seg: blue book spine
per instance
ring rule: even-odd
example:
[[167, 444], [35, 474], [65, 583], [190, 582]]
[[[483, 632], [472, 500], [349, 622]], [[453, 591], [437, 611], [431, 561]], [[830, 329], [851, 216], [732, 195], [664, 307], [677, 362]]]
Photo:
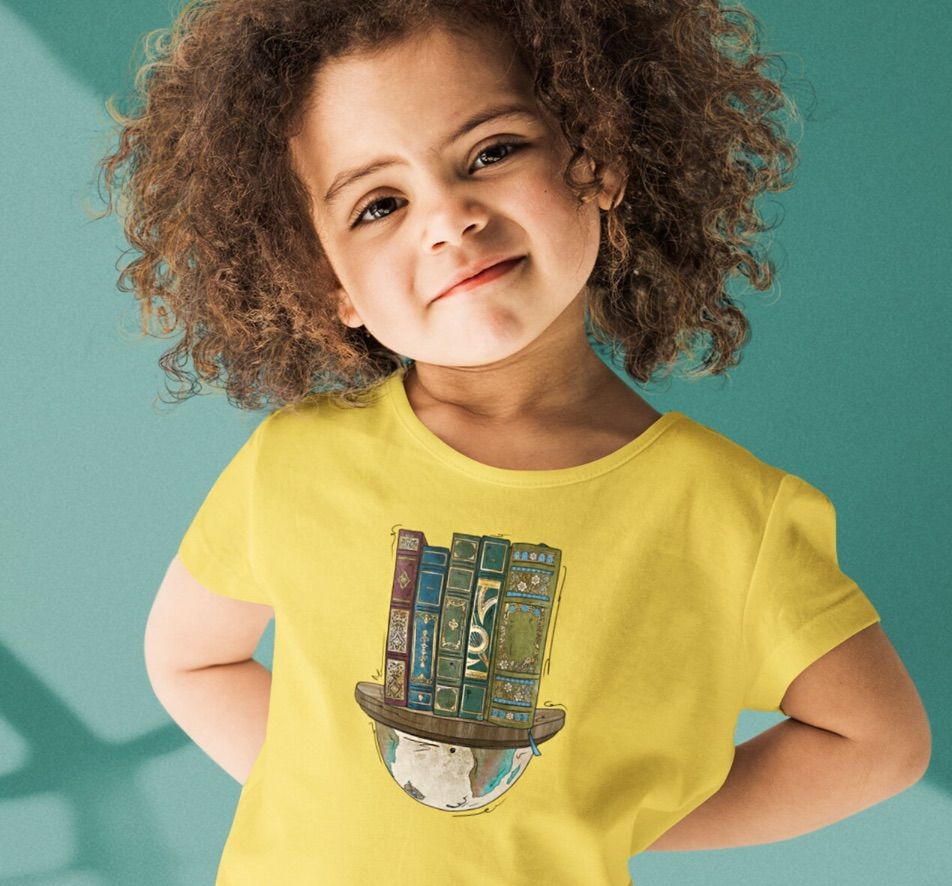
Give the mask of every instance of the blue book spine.
[[413, 612], [412, 644], [407, 703], [409, 709], [432, 712], [435, 674], [436, 649], [439, 622], [450, 555], [449, 548], [424, 545], [421, 556]]

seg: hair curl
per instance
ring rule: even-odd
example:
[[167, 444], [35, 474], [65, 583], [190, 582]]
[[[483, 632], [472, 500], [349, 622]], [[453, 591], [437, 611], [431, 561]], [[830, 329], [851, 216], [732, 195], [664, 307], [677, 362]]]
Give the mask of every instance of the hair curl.
[[[690, 377], [722, 373], [736, 364], [751, 334], [746, 317], [725, 289], [729, 277], [742, 273], [760, 291], [769, 288], [776, 266], [758, 253], [757, 235], [767, 229], [753, 203], [762, 192], [789, 189], [782, 176], [796, 163], [796, 150], [774, 112], [797, 108], [761, 69], [778, 55], [760, 53], [758, 22], [742, 7], [722, 8], [713, 0], [188, 0], [170, 27], [144, 37], [145, 60], [135, 75], [136, 114], [124, 116], [109, 98], [107, 108], [120, 129], [117, 149], [99, 161], [112, 212], [115, 193], [129, 245], [142, 253], [121, 270], [117, 287], [138, 299], [143, 333], [165, 338], [181, 328], [181, 338], [158, 362], [180, 385], [176, 401], [200, 392], [202, 381], [225, 390], [231, 404], [248, 409], [292, 404], [318, 392], [341, 405], [366, 406], [365, 393], [406, 361], [365, 332], [344, 326], [330, 295], [337, 282], [310, 219], [307, 188], [293, 170], [288, 138], [298, 130], [314, 73], [322, 62], [344, 54], [383, 48], [429, 24], [465, 30], [497, 28], [509, 35], [531, 76], [537, 99], [554, 114], [573, 152], [564, 181], [580, 195], [602, 185], [598, 170], [612, 164], [628, 176], [625, 196], [602, 217], [602, 245], [588, 285], [588, 317], [594, 337], [622, 354], [629, 378], [643, 383], [706, 340], [707, 351]], [[568, 170], [583, 155], [595, 162], [595, 181], [575, 182]], [[186, 370], [191, 355], [196, 377]]]

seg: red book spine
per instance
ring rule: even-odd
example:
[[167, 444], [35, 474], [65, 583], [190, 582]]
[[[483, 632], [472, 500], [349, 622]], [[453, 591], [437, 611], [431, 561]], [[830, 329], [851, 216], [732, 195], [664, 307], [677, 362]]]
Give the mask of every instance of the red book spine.
[[412, 653], [412, 615], [418, 576], [423, 549], [427, 542], [423, 532], [400, 528], [398, 532], [395, 568], [391, 595], [385, 655], [384, 684], [384, 700], [386, 704], [407, 707], [410, 657]]

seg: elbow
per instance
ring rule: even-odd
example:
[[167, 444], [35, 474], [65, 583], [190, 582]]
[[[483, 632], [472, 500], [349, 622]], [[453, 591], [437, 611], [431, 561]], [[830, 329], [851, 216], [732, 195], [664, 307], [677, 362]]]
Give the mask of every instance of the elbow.
[[928, 770], [931, 760], [932, 747], [931, 734], [928, 734], [924, 742], [910, 754], [910, 759], [908, 765], [912, 780], [909, 784], [914, 784], [923, 778]]
[[158, 662], [156, 652], [156, 646], [151, 617], [146, 624], [143, 635], [142, 652], [145, 669], [148, 677], [154, 688], [155, 682], [155, 678], [158, 672]]
[[924, 776], [928, 769], [931, 761], [932, 747], [932, 734], [929, 719], [924, 707], [920, 704], [919, 728], [917, 732], [917, 738], [910, 753], [910, 766], [914, 779], [913, 783], [917, 782]]
[[161, 642], [159, 633], [151, 619], [146, 626], [143, 637], [142, 653], [146, 674], [156, 697], [162, 700], [163, 690], [174, 671], [170, 666], [163, 642]]
[[904, 786], [908, 787], [920, 781], [928, 770], [931, 762], [932, 748], [932, 731], [927, 713], [920, 699], [917, 698], [917, 704], [910, 710], [905, 711], [903, 717], [893, 726], [891, 738], [882, 737], [881, 746], [884, 751], [888, 750], [891, 758]]
[[921, 780], [927, 772], [931, 762], [932, 746], [932, 739], [931, 730], [927, 718], [923, 717], [920, 728], [916, 731], [914, 739], [907, 741], [902, 754], [898, 755], [899, 767], [904, 783], [907, 787], [911, 786]]
[[907, 789], [921, 780], [928, 770], [931, 760], [932, 740], [927, 718], [918, 718], [915, 724], [910, 723], [893, 731], [890, 737], [860, 743], [867, 753], [867, 778], [872, 778], [891, 795]]

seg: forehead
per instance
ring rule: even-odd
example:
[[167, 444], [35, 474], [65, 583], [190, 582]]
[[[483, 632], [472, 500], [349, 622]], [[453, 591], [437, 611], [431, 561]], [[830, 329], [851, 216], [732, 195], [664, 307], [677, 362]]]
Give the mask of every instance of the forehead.
[[524, 93], [529, 86], [524, 70], [519, 66], [514, 47], [501, 35], [488, 30], [479, 34], [463, 34], [436, 26], [423, 32], [416, 33], [385, 49], [372, 53], [355, 54], [327, 61], [317, 73], [314, 83], [312, 112], [322, 123], [345, 123], [359, 107], [361, 112], [399, 113], [402, 109], [423, 110], [430, 108], [452, 112], [454, 99], [478, 98], [488, 90]]
[[529, 79], [510, 42], [494, 34], [468, 36], [437, 28], [404, 39], [386, 50], [351, 55], [327, 61], [316, 74], [300, 134], [294, 138], [296, 150], [306, 158], [310, 173], [322, 178], [359, 159], [366, 159], [386, 145], [387, 150], [423, 151], [433, 146], [456, 126], [484, 107], [518, 101], [537, 109]]

